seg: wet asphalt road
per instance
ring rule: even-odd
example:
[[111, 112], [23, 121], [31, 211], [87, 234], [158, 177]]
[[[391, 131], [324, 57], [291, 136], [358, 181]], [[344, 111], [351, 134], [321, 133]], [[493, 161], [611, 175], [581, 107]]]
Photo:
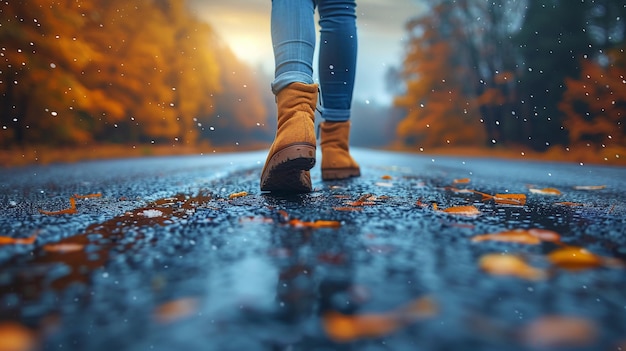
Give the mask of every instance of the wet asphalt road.
[[[364, 175], [356, 180], [322, 183], [317, 165], [312, 172], [315, 192], [304, 195], [266, 195], [259, 192], [258, 179], [266, 152], [193, 157], [131, 159], [0, 170], [0, 237], [22, 238], [36, 236], [35, 242], [0, 245], [0, 339], [11, 321], [27, 328], [40, 350], [527, 350], [531, 349], [626, 350], [626, 269], [620, 266], [626, 261], [626, 169], [574, 164], [521, 162], [466, 158], [450, 158], [354, 150]], [[530, 245], [501, 242], [471, 242], [474, 235], [529, 228], [546, 228], [559, 234], [564, 245], [581, 246], [611, 263], [575, 270], [552, 266], [546, 257], [559, 248], [552, 242]], [[515, 253], [546, 274], [540, 279], [490, 275], [480, 267], [481, 257], [491, 253]], [[524, 206], [500, 204], [459, 188], [490, 194], [514, 193], [528, 196]], [[444, 213], [442, 209], [473, 204], [481, 213], [474, 217]], [[75, 193], [76, 212], [72, 214], [47, 215], [38, 210], [57, 211], [68, 208]], [[532, 194], [529, 189], [557, 188], [562, 195]], [[581, 190], [574, 186], [601, 186], [598, 190]], [[453, 181], [468, 178], [470, 183]]]

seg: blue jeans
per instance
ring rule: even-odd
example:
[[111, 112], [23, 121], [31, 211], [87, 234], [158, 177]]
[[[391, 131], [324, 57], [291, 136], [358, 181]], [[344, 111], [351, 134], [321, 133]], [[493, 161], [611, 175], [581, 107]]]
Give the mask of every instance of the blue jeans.
[[275, 78], [272, 84], [272, 91], [276, 94], [282, 89], [294, 82], [313, 84], [313, 59], [316, 41], [314, 17], [316, 5], [320, 16], [320, 40], [318, 73], [320, 82], [322, 110], [322, 117], [328, 121], [345, 121], [349, 120], [354, 84], [357, 52], [356, 5], [355, 0], [272, 0], [271, 31], [275, 60]]

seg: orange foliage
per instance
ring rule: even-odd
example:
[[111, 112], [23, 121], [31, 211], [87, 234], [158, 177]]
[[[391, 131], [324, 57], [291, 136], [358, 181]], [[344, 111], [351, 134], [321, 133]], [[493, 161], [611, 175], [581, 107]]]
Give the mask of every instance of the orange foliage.
[[531, 229], [527, 230], [523, 229], [514, 229], [495, 233], [479, 235], [473, 237], [471, 242], [492, 241], [512, 242], [514, 243], [529, 244], [533, 245], [538, 244], [543, 241], [548, 242], [560, 243], [560, 235], [554, 231], [543, 229]]
[[5, 245], [29, 245], [33, 244], [36, 240], [38, 235], [38, 231], [27, 238], [15, 238], [3, 236], [0, 236], [0, 246]]
[[567, 246], [549, 253], [548, 258], [551, 263], [561, 268], [573, 270], [578, 270], [598, 267], [604, 264], [604, 259], [601, 257], [592, 253], [584, 248], [572, 246]]
[[543, 279], [547, 276], [544, 271], [533, 267], [527, 264], [523, 259], [518, 256], [507, 254], [486, 254], [480, 258], [479, 265], [481, 269], [492, 275], [513, 276], [530, 280], [538, 280]]
[[427, 296], [418, 299], [402, 307], [388, 312], [367, 314], [347, 315], [333, 311], [324, 314], [322, 318], [323, 327], [328, 336], [336, 342], [347, 342], [359, 339], [385, 336], [401, 328], [418, 320], [432, 317], [438, 313], [438, 306], [432, 298]]
[[475, 98], [468, 92], [467, 67], [462, 64], [459, 56], [464, 54], [458, 49], [465, 47], [463, 40], [456, 31], [450, 36], [445, 36], [437, 29], [441, 26], [451, 26], [451, 23], [439, 23], [448, 17], [448, 11], [452, 11], [451, 6], [441, 5], [434, 8], [434, 13], [413, 20], [407, 25], [411, 37], [404, 63], [403, 77], [406, 83], [406, 93], [396, 98], [395, 105], [407, 111], [406, 117], [397, 125], [396, 133], [407, 143], [424, 147], [455, 145], [483, 145], [485, 133], [476, 104], [471, 101]]
[[534, 188], [530, 188], [529, 191], [534, 194], [549, 195], [561, 195], [561, 191], [555, 188], [546, 188], [540, 189]]
[[[3, 44], [3, 58], [0, 62], [0, 80], [16, 84], [0, 84], [0, 106], [14, 106], [13, 110], [0, 109], [0, 122], [7, 127], [0, 143], [4, 145], [32, 143], [51, 144], [83, 144], [96, 141], [131, 142], [162, 141], [195, 144], [204, 125], [219, 124], [221, 120], [228, 120], [230, 124], [250, 129], [265, 121], [266, 113], [255, 78], [250, 70], [241, 64], [221, 41], [209, 25], [197, 19], [184, 2], [175, 0], [130, 2], [122, 0], [95, 0], [90, 2], [33, 0], [26, 2], [1, 2], [0, 8], [3, 18], [21, 19], [3, 22], [0, 40]], [[220, 119], [215, 115], [218, 99], [229, 100], [220, 112], [229, 117]]]
[[618, 59], [623, 56], [623, 50], [615, 49], [608, 52], [609, 64], [604, 67], [598, 63], [589, 59], [583, 59], [581, 63], [580, 79], [567, 78], [565, 82], [567, 88], [559, 105], [559, 109], [565, 114], [564, 125], [569, 133], [570, 143], [584, 145], [589, 142], [597, 149], [621, 147], [626, 147], [626, 129], [624, 125], [626, 121], [626, 105], [622, 102], [626, 101], [626, 84], [623, 83], [626, 76], [626, 64]]
[[38, 343], [36, 335], [33, 331], [20, 324], [13, 322], [0, 322], [0, 350], [5, 351], [34, 351]]
[[312, 222], [306, 221], [302, 221], [298, 219], [293, 219], [289, 221], [289, 225], [296, 227], [316, 228], [337, 228], [341, 227], [341, 223], [337, 221], [319, 220]]
[[470, 206], [455, 206], [447, 208], [441, 211], [442, 212], [447, 214], [465, 216], [476, 216], [481, 214], [481, 212], [474, 206], [468, 205]]

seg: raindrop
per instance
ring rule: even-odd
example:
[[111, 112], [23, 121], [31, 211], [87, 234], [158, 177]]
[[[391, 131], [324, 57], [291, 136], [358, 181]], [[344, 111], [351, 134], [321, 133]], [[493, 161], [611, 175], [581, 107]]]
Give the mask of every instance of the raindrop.
[[59, 114], [57, 112], [53, 111], [51, 113], [52, 116], [56, 116]]
[[50, 63], [50, 67], [52, 68], [56, 68], [56, 64], [54, 63]]

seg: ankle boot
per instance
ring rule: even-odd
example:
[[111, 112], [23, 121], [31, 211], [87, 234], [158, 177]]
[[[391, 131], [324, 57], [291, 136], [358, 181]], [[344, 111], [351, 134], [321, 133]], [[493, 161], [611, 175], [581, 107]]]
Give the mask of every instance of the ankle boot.
[[292, 83], [280, 91], [276, 96], [278, 115], [278, 125], [274, 141], [271, 147], [263, 169], [260, 182], [262, 191], [291, 192], [303, 193], [312, 191], [312, 186], [309, 171], [315, 164], [316, 143], [314, 122], [318, 93], [318, 84]]
[[360, 176], [360, 167], [351, 156], [349, 152], [349, 143], [350, 121], [344, 122], [324, 122], [320, 123], [321, 137], [322, 161], [321, 167], [323, 180], [343, 179], [351, 177], [356, 177]]

